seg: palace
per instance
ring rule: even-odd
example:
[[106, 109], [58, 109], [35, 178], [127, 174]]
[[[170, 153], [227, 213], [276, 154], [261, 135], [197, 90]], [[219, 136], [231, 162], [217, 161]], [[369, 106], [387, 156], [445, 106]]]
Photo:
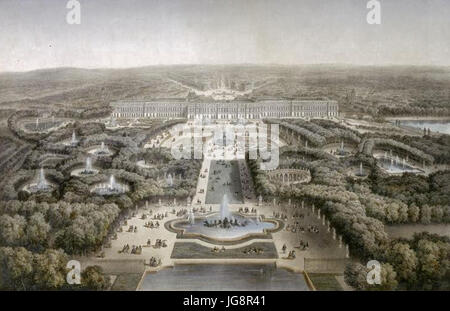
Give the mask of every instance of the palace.
[[277, 118], [323, 118], [338, 117], [339, 113], [338, 102], [331, 100], [265, 100], [253, 102], [254, 101], [239, 101], [219, 102], [215, 101], [207, 102], [195, 102], [173, 99], [175, 100], [160, 99], [162, 100], [140, 101], [119, 101], [110, 103], [113, 110], [112, 116], [116, 118], [176, 118], [199, 119], [239, 119], [243, 118], [250, 119]]

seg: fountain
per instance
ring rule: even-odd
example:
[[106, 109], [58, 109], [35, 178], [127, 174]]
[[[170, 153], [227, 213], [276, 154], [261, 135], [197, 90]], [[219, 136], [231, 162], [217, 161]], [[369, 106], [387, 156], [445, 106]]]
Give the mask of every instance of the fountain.
[[48, 191], [52, 189], [52, 185], [46, 180], [43, 167], [39, 171], [38, 177], [37, 178], [37, 182], [26, 185], [23, 189], [24, 190], [30, 193], [44, 192]]
[[37, 185], [38, 190], [44, 190], [48, 189], [49, 186], [47, 181], [46, 181], [44, 173], [44, 169], [42, 168], [41, 167], [39, 177]]
[[379, 157], [376, 158], [380, 160], [377, 165], [384, 169], [387, 173], [394, 174], [399, 174], [407, 172], [410, 173], [419, 173], [423, 172], [423, 171], [419, 169], [408, 163], [408, 156], [405, 160], [405, 158], [400, 159], [399, 155], [394, 156], [391, 151], [389, 156], [386, 157], [386, 152], [383, 158], [383, 156]]
[[229, 210], [229, 202], [227, 194], [223, 194], [222, 200], [218, 211], [207, 214], [194, 216], [192, 208], [188, 213], [187, 218], [171, 220], [167, 226], [170, 231], [179, 233], [188, 238], [197, 238], [200, 236], [204, 239], [218, 241], [232, 241], [238, 243], [239, 239], [250, 236], [261, 237], [280, 228], [280, 221], [273, 219], [267, 219], [260, 215], [259, 210], [240, 210], [234, 213]]
[[100, 147], [95, 148], [89, 151], [89, 153], [98, 156], [110, 156], [112, 153], [109, 149], [105, 144], [106, 143], [102, 142], [101, 143]]
[[100, 195], [115, 195], [124, 193], [128, 191], [129, 191], [129, 189], [128, 185], [123, 184], [116, 182], [114, 175], [110, 175], [109, 182], [105, 184], [105, 183], [98, 184], [90, 191]]
[[225, 218], [229, 218], [228, 201], [227, 195], [225, 194], [224, 193], [222, 200], [220, 208], [220, 214], [221, 220], [224, 220]]
[[116, 184], [114, 175], [111, 175], [109, 181], [109, 189], [112, 190], [116, 189], [117, 184], [116, 186]]
[[91, 159], [92, 158], [88, 157], [86, 159], [86, 165], [85, 172], [91, 172], [92, 170], [92, 166]]
[[71, 173], [72, 176], [86, 176], [90, 175], [90, 176], [94, 175], [98, 173], [98, 170], [93, 168], [92, 165], [92, 161], [91, 157], [87, 157], [85, 161], [85, 166], [86, 167], [73, 170]]
[[350, 152], [345, 150], [344, 145], [344, 141], [342, 140], [340, 145], [340, 149], [336, 151], [336, 154], [339, 156], [347, 156], [351, 153]]
[[359, 170], [356, 174], [356, 176], [361, 177], [367, 176], [364, 174], [363, 168], [363, 165], [361, 161], [360, 163]]
[[173, 179], [171, 174], [169, 173], [167, 177], [166, 178], [166, 183], [168, 187], [173, 187]]
[[72, 134], [71, 145], [76, 145], [78, 144], [78, 140], [76, 138], [76, 134], [74, 130]]
[[188, 216], [189, 222], [191, 226], [195, 225], [195, 216], [193, 210], [191, 209]]
[[200, 236], [208, 240], [219, 241], [231, 241], [238, 243], [239, 239], [248, 236], [262, 237], [268, 233], [278, 229], [280, 225], [278, 220], [268, 220], [260, 216], [258, 211], [255, 215], [242, 215], [238, 213], [229, 213], [227, 206], [227, 201], [226, 199], [219, 213], [215, 213], [208, 215], [195, 217], [192, 211], [188, 212], [188, 217], [182, 220], [176, 219], [169, 222], [168, 227], [171, 232], [182, 232], [181, 234], [187, 238], [197, 238]]

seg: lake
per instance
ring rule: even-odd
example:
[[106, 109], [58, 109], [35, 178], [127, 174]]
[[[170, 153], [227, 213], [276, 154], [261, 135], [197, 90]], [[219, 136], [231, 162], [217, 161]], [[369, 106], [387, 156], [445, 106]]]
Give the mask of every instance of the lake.
[[190, 264], [176, 265], [172, 268], [167, 268], [155, 273], [148, 273], [142, 283], [138, 290], [143, 291], [250, 291], [275, 291], [279, 290], [286, 291], [308, 291], [309, 289], [304, 278], [303, 274], [295, 273], [283, 268], [278, 268], [273, 264], [202, 264], [198, 265]]
[[450, 135], [450, 120], [401, 120], [401, 125], [403, 125], [421, 129], [426, 128], [430, 128], [431, 131], [437, 133], [437, 132]]

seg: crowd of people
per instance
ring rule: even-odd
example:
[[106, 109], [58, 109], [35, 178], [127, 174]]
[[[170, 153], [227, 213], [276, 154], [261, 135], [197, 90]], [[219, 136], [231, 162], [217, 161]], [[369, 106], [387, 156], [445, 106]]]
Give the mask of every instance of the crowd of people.
[[225, 252], [225, 250], [226, 250], [224, 246], [221, 247], [223, 248], [220, 248], [216, 246], [212, 249], [211, 248], [211, 252], [217, 253], [221, 252]]
[[137, 226], [130, 225], [128, 231], [128, 232], [137, 233], [138, 231], [138, 230]]
[[154, 267], [160, 266], [162, 264], [161, 259], [158, 259], [152, 256], [149, 261], [149, 266]]
[[154, 221], [156, 222], [151, 221], [144, 223], [144, 227], [152, 229], [158, 229], [160, 226], [159, 221]]
[[256, 214], [257, 211], [256, 208], [253, 208], [249, 209], [248, 207], [242, 208], [242, 207], [238, 209], [239, 213], [250, 214], [248, 213], [252, 214]]
[[264, 250], [262, 248], [258, 247], [248, 247], [243, 250], [244, 255], [245, 254], [263, 254], [264, 252]]
[[123, 246], [122, 250], [119, 251], [119, 253], [129, 253], [138, 255], [142, 254], [142, 246], [138, 246], [132, 245], [131, 249], [131, 253], [129, 244], [127, 244]]

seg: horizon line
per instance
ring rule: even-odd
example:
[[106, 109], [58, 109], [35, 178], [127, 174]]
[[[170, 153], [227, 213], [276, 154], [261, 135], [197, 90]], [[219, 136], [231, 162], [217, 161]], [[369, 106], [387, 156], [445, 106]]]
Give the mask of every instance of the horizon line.
[[360, 67], [410, 67], [423, 68], [427, 67], [438, 68], [450, 68], [450, 65], [422, 64], [393, 64], [389, 63], [383, 64], [368, 64], [368, 65], [352, 63], [344, 63], [334, 62], [332, 63], [300, 63], [296, 64], [278, 63], [223, 63], [219, 64], [205, 63], [184, 63], [162, 64], [155, 64], [138, 66], [124, 67], [84, 67], [70, 66], [48, 67], [19, 71], [0, 71], [0, 74], [13, 74], [28, 73], [40, 71], [64, 69], [93, 70], [126, 70], [153, 67], [167, 67], [200, 66], [208, 66], [212, 67], [217, 66], [253, 66], [268, 67], [270, 66], [287, 67], [316, 66], [337, 66]]

